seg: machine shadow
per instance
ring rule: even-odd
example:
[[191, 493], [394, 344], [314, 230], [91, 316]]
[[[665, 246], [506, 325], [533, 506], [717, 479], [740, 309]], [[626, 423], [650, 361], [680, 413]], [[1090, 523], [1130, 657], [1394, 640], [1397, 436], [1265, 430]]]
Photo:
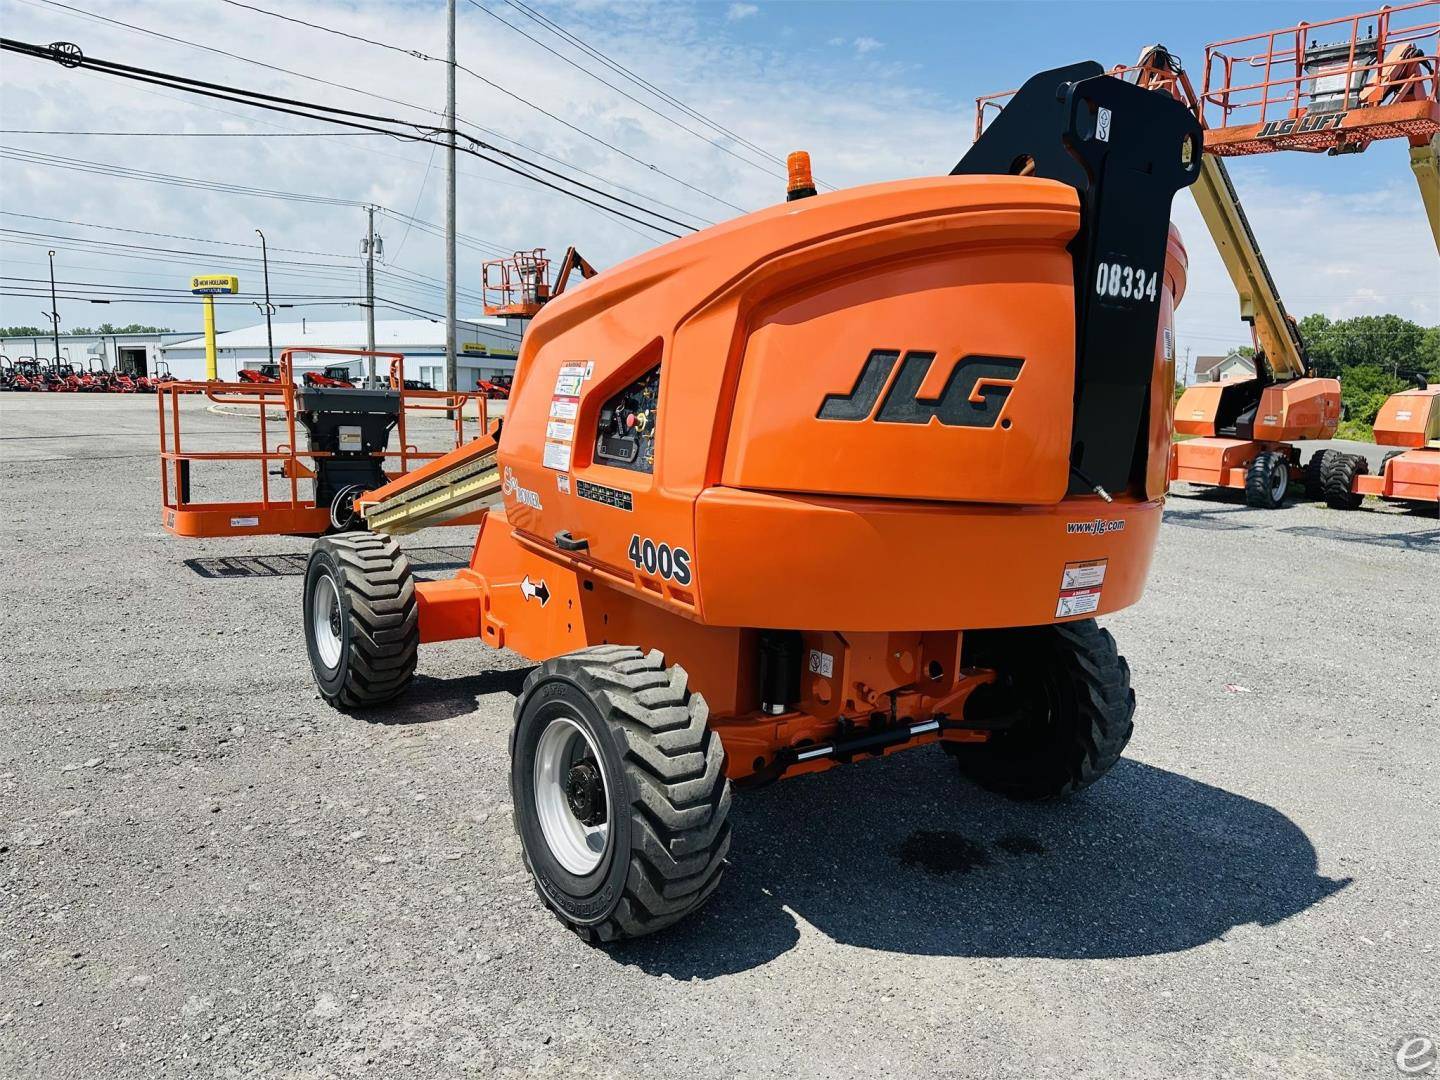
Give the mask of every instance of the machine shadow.
[[503, 692], [518, 697], [531, 666], [518, 668], [485, 671], [463, 678], [438, 678], [418, 674], [403, 697], [392, 706], [367, 709], [360, 714], [368, 722], [389, 726], [408, 726], [439, 722], [470, 714], [477, 709], [480, 697]]
[[668, 931], [611, 949], [615, 961], [681, 979], [708, 979], [761, 966], [797, 945], [801, 920], [841, 944], [900, 953], [961, 957], [1102, 958], [1137, 957], [1185, 950], [1216, 939], [1242, 924], [1272, 925], [1309, 908], [1351, 882], [1318, 875], [1316, 851], [1300, 828], [1272, 807], [1159, 768], [1124, 760], [1100, 784], [1065, 803], [1032, 805], [1009, 802], [966, 784], [938, 750], [917, 752], [788, 781], [737, 798], [732, 816], [735, 838], [728, 875], [705, 909]]

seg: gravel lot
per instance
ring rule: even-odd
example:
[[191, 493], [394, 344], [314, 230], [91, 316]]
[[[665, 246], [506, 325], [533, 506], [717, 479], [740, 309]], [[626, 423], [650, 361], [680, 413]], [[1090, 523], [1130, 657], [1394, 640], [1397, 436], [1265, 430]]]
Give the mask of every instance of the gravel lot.
[[[282, 538], [182, 543], [160, 529], [152, 399], [7, 395], [0, 402], [4, 599], [0, 715], [0, 1077], [30, 1080], [177, 1077], [900, 1077], [1397, 1077], [1393, 1046], [1408, 1032], [1440, 1036], [1440, 633], [1440, 521], [1381, 505], [1348, 515], [1305, 500], [1271, 513], [1216, 495], [1173, 499], [1146, 600], [1108, 623], [1131, 662], [1140, 705], [1129, 756], [1105, 781], [1062, 806], [1016, 806], [964, 785], [936, 749], [775, 785], [737, 798], [731, 873], [705, 911], [668, 934], [604, 952], [587, 947], [542, 911], [523, 872], [508, 810], [506, 737], [523, 663], [470, 642], [426, 647], [414, 692], [402, 707], [365, 721], [328, 710], [312, 689], [298, 615], [306, 541]], [[441, 573], [466, 559], [473, 531], [447, 528], [409, 541], [424, 572]], [[187, 427], [219, 448], [247, 426], [188, 401]]]

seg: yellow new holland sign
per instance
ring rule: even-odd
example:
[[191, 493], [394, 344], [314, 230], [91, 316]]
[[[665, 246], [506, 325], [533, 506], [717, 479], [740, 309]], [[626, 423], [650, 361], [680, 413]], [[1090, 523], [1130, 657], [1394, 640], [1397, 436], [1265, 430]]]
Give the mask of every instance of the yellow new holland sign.
[[190, 287], [191, 293], [199, 295], [228, 294], [238, 294], [238, 276], [232, 275], [204, 275], [192, 277]]

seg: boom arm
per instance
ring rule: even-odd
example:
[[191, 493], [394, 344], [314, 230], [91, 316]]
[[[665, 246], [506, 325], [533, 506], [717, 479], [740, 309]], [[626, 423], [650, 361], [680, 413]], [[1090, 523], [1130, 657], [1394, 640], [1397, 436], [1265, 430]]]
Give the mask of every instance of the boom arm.
[[1222, 159], [1208, 154], [1202, 157], [1199, 179], [1192, 188], [1197, 205], [1239, 296], [1241, 318], [1251, 324], [1257, 352], [1268, 364], [1276, 380], [1287, 381], [1309, 373], [1309, 362], [1298, 329], [1285, 308]]
[[[1199, 179], [1191, 188], [1201, 214], [1239, 296], [1241, 318], [1250, 324], [1259, 360], [1263, 358], [1277, 382], [1306, 376], [1311, 369], [1299, 331], [1285, 307], [1222, 159], [1209, 153], [1202, 156]], [[1204, 125], [1198, 99], [1178, 60], [1161, 45], [1146, 47], [1132, 71], [1136, 84], [1171, 96], [1189, 108]]]

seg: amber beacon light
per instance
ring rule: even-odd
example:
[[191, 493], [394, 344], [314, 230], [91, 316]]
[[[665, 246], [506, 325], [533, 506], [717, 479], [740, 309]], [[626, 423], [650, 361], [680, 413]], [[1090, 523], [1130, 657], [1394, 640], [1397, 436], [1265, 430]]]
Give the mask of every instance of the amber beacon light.
[[787, 160], [788, 177], [787, 190], [787, 201], [792, 201], [813, 196], [817, 193], [812, 175], [810, 154], [806, 151], [794, 151], [789, 154]]

